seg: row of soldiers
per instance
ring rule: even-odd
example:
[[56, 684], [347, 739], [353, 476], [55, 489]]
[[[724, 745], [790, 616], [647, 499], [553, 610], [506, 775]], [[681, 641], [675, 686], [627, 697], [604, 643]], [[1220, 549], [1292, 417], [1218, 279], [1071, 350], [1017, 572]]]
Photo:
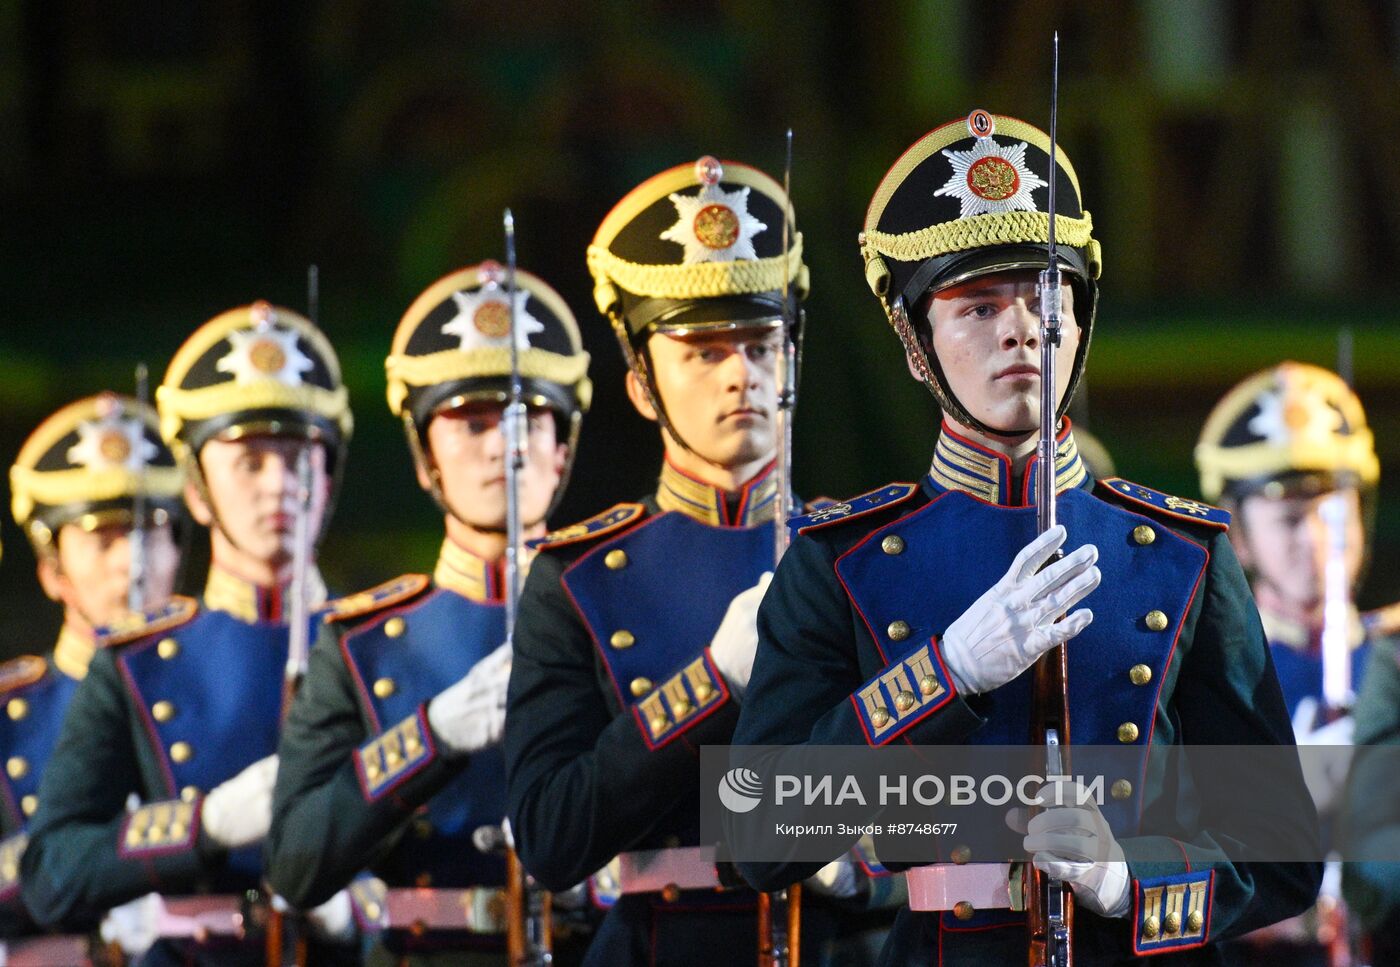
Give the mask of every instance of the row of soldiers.
[[[1063, 524], [1035, 537], [1040, 328], [1037, 283], [1054, 217], [1065, 321], [1057, 394], [1061, 418], [1085, 369], [1103, 261], [1072, 165], [1034, 125], [980, 111], [924, 135], [878, 185], [860, 240], [866, 279], [944, 420], [927, 475], [836, 503], [782, 506], [775, 428], [784, 340], [801, 337], [808, 272], [784, 187], [754, 167], [707, 158], [667, 170], [636, 187], [607, 215], [587, 252], [597, 306], [624, 352], [628, 400], [659, 429], [665, 453], [656, 491], [550, 533], [545, 522], [566, 484], [592, 387], [574, 313], [544, 280], [485, 261], [435, 281], [402, 316], [386, 359], [388, 409], [401, 421], [419, 484], [441, 510], [445, 534], [435, 569], [330, 601], [309, 554], [329, 524], [353, 424], [333, 346], [306, 317], [259, 302], [203, 324], [176, 352], [151, 406], [109, 393], [63, 408], [34, 431], [11, 471], [14, 517], [35, 548], [43, 591], [64, 606], [64, 625], [52, 652], [5, 665], [0, 896], [12, 963], [77, 963], [94, 954], [80, 935], [94, 929], [143, 964], [283, 962], [283, 943], [255, 939], [254, 920], [290, 935], [291, 957], [318, 963], [504, 963], [510, 921], [554, 890], [556, 949], [532, 957], [598, 965], [755, 963], [773, 893], [803, 884], [799, 932], [785, 942], [810, 963], [984, 963], [1026, 958], [1024, 911], [927, 901], [935, 877], [981, 895], [1000, 866], [961, 862], [901, 869], [859, 849], [824, 863], [720, 863], [699, 834], [701, 745], [1019, 744], [1026, 739], [1029, 667], [1050, 648], [1067, 642], [1074, 743], [1208, 745], [1350, 742], [1351, 717], [1323, 719], [1321, 504], [1341, 495], [1347, 592], [1357, 583], [1374, 514], [1378, 464], [1359, 401], [1336, 375], [1289, 363], [1245, 381], [1215, 409], [1197, 452], [1206, 504], [1089, 472], [1067, 418], [1060, 419], [1053, 470]], [[1316, 930], [1274, 927], [1308, 911], [1320, 891], [1322, 864], [1241, 863], [1208, 829], [1184, 829], [1170, 860], [1133, 830], [1133, 807], [1175, 806], [1181, 791], [1123, 780], [1110, 807], [1046, 807], [1025, 830], [1028, 859], [1074, 890], [1076, 953], [1092, 964], [1163, 953], [1181, 962], [1220, 963], [1224, 943], [1316, 945]], [[514, 380], [528, 405], [514, 505], [534, 549], [513, 632], [507, 641], [508, 453], [502, 425]], [[1400, 736], [1395, 646], [1374, 643], [1357, 734], [1371, 743]], [[1336, 808], [1343, 775], [1270, 777], [1279, 801], [1260, 805], [1290, 824]], [[171, 595], [183, 535], [195, 525], [209, 529], [212, 565], [199, 602]], [[1379, 866], [1351, 882], [1369, 926], [1400, 906], [1400, 878]], [[1371, 775], [1362, 801], [1378, 836], [1400, 825], [1393, 776]], [[1373, 638], [1351, 608], [1346, 632], [1359, 682]], [[299, 690], [285, 688], [303, 632], [314, 643]], [[794, 543], [776, 568], [774, 530], [788, 517]]]

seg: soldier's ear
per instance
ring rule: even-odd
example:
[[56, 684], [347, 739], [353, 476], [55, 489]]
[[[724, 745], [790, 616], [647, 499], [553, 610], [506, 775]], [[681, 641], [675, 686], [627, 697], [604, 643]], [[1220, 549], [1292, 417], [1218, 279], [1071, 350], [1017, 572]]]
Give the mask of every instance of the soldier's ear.
[[192, 481], [187, 481], [184, 487], [184, 497], [186, 504], [197, 523], [206, 528], [212, 526], [214, 520], [212, 512], [199, 487]]
[[557, 443], [554, 456], [554, 470], [558, 478], [562, 476], [568, 464], [570, 449], [568, 443]]
[[636, 410], [646, 419], [653, 422], [658, 422], [658, 415], [649, 398], [639, 378], [634, 371], [629, 369], [625, 378], [626, 391], [629, 399]]
[[56, 552], [40, 553], [36, 567], [38, 579], [45, 594], [52, 601], [61, 602], [63, 597], [63, 577]]

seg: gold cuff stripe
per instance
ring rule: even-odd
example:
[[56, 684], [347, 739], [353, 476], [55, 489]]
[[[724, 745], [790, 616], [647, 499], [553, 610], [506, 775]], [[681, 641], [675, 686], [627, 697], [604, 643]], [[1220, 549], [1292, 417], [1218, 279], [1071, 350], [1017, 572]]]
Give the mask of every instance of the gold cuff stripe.
[[[975, 216], [896, 235], [869, 229], [863, 234], [862, 251], [867, 265], [877, 255], [908, 262], [919, 261], [954, 252], [1004, 244], [1048, 242], [1049, 216], [1043, 212], [1014, 211], [1005, 213]], [[1057, 244], [1078, 248], [1089, 245], [1092, 235], [1092, 216], [1087, 210], [1081, 220], [1062, 215], [1056, 215]]]
[[[420, 356], [390, 355], [385, 362], [388, 385], [387, 397], [390, 410], [396, 416], [400, 416], [410, 388], [434, 385], [454, 380], [506, 376], [511, 372], [509, 347], [489, 347], [466, 352], [454, 348]], [[574, 387], [582, 409], [587, 410], [591, 401], [592, 384], [587, 375], [590, 355], [582, 350], [577, 355], [565, 356], [534, 348], [517, 351], [521, 376]]]
[[331, 390], [309, 385], [289, 386], [271, 379], [254, 384], [238, 384], [232, 381], [192, 390], [185, 390], [173, 385], [163, 385], [157, 388], [156, 397], [161, 415], [161, 433], [165, 440], [172, 443], [177, 439], [185, 423], [243, 411], [268, 408], [298, 410], [321, 416], [336, 423], [347, 438], [353, 427], [353, 418], [348, 407], [348, 392], [342, 384]]
[[610, 282], [630, 293], [651, 298], [694, 299], [775, 291], [782, 288], [785, 279], [801, 290], [803, 239], [800, 231], [794, 235], [793, 245], [786, 258], [780, 255], [761, 259], [720, 262], [705, 262], [687, 265], [645, 265], [624, 260], [600, 245], [590, 245], [587, 255], [589, 268], [599, 289]]
[[143, 494], [154, 497], [178, 497], [183, 486], [183, 472], [177, 467], [148, 467], [141, 475], [121, 468], [96, 471], [78, 468], [43, 472], [17, 465], [11, 468], [12, 509], [16, 520], [22, 526], [27, 522], [36, 504], [55, 506], [83, 502], [111, 500]]

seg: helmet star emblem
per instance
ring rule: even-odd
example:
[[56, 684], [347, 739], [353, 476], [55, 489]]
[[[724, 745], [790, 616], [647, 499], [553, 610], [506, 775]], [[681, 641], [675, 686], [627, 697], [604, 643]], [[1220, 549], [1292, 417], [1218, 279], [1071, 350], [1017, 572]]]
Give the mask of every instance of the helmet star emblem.
[[675, 193], [668, 196], [677, 211], [677, 221], [660, 235], [661, 239], [679, 244], [684, 248], [683, 261], [685, 265], [714, 261], [756, 260], [758, 256], [753, 244], [753, 237], [768, 227], [748, 211], [749, 187], [727, 192], [716, 184], [705, 184], [696, 195], [688, 196]]
[[[488, 285], [473, 291], [458, 291], [451, 293], [457, 308], [457, 314], [441, 327], [441, 334], [459, 337], [461, 351], [467, 352], [479, 349], [510, 346], [510, 307], [505, 290], [495, 285]], [[516, 349], [530, 349], [530, 336], [544, 332], [545, 325], [527, 311], [528, 291], [518, 288], [514, 294], [516, 329]]]
[[1035, 189], [1049, 186], [1047, 182], [1031, 171], [1025, 160], [1028, 145], [1025, 141], [1015, 145], [1001, 146], [990, 136], [977, 139], [972, 149], [965, 151], [946, 149], [942, 152], [949, 160], [953, 170], [947, 183], [933, 193], [935, 197], [946, 196], [957, 198], [961, 204], [960, 218], [1017, 211], [1038, 211], [1032, 194]]
[[303, 384], [302, 374], [314, 369], [313, 361], [298, 349], [296, 331], [263, 324], [251, 329], [237, 330], [229, 333], [230, 351], [216, 362], [217, 371], [233, 374], [236, 384], [241, 385], [260, 382], [271, 379], [291, 387], [297, 387]]
[[145, 435], [145, 428], [139, 419], [114, 414], [94, 421], [84, 421], [77, 426], [79, 440], [65, 453], [69, 462], [90, 471], [117, 469], [138, 472], [158, 455], [158, 449]]

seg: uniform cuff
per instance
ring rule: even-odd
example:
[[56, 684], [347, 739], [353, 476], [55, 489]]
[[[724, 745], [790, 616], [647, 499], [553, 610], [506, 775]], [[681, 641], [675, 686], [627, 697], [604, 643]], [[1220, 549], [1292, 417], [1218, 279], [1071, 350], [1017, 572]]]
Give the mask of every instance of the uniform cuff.
[[1133, 880], [1134, 953], [1141, 956], [1178, 951], [1204, 945], [1208, 938], [1213, 888], [1213, 871], [1208, 870]]
[[420, 706], [415, 713], [362, 746], [354, 754], [356, 772], [362, 794], [367, 802], [375, 802], [402, 786], [437, 758], [438, 752], [427, 720], [426, 706]]
[[203, 797], [197, 797], [190, 801], [168, 800], [142, 805], [126, 817], [119, 834], [118, 855], [121, 859], [144, 860], [193, 851], [199, 838]]
[[951, 701], [956, 693], [955, 685], [939, 651], [937, 638], [933, 638], [908, 656], [891, 664], [854, 692], [850, 698], [861, 724], [867, 743], [873, 746], [884, 745], [905, 732]]
[[731, 692], [707, 650], [678, 673], [643, 697], [634, 705], [632, 711], [642, 735], [650, 750], [658, 749], [693, 728], [730, 700]]

